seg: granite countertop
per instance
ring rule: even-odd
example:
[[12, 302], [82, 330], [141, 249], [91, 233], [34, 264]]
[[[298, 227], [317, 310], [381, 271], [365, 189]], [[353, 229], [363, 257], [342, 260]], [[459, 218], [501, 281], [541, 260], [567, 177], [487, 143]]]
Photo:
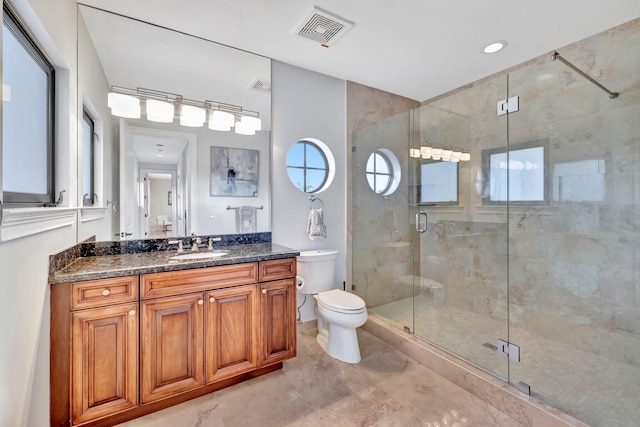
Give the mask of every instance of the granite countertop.
[[[169, 250], [95, 256], [79, 257], [61, 269], [52, 271], [49, 278], [51, 284], [67, 282], [73, 282], [141, 274], [174, 271], [206, 267], [288, 258], [299, 256], [299, 251], [272, 243], [262, 243], [227, 245], [215, 249], [228, 251], [227, 255], [220, 257], [177, 261], [169, 258], [178, 254], [175, 249]], [[185, 249], [184, 254], [191, 253], [189, 249]]]

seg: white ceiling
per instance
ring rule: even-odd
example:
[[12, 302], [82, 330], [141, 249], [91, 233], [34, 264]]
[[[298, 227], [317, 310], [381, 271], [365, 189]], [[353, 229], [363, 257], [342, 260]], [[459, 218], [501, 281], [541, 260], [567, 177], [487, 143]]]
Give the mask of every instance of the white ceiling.
[[[640, 0], [538, 0], [534, 1], [420, 0], [277, 0], [82, 0], [87, 4], [192, 34], [318, 72], [370, 86], [422, 101], [554, 50], [640, 16]], [[323, 48], [310, 41], [294, 36], [292, 31], [315, 5], [356, 24], [354, 28], [330, 48]], [[510, 43], [504, 51], [490, 56], [480, 52], [483, 46], [500, 38]]]
[[187, 140], [178, 138], [170, 138], [141, 135], [133, 135], [133, 150], [139, 163], [176, 165], [178, 162], [187, 144]]

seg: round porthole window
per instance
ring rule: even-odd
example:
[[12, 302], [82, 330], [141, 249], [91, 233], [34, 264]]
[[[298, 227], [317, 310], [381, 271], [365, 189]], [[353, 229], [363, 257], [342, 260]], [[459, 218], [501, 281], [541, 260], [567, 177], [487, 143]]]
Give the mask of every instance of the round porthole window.
[[331, 183], [335, 175], [335, 160], [329, 148], [322, 141], [312, 138], [306, 138], [299, 141], [291, 147], [287, 155], [287, 170], [289, 178], [295, 187], [306, 193], [318, 193], [324, 191]]
[[394, 153], [386, 149], [378, 149], [371, 154], [367, 161], [365, 170], [367, 181], [371, 189], [376, 193], [385, 196], [393, 194], [397, 189], [400, 183], [401, 173], [399, 162]]

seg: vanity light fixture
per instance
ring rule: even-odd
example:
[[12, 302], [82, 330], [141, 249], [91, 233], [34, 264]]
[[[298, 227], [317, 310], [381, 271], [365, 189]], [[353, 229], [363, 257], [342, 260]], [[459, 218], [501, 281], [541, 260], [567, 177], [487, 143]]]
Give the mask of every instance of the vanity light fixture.
[[184, 98], [182, 95], [150, 89], [139, 88], [134, 89], [112, 86], [111, 91], [108, 95], [108, 104], [113, 115], [126, 118], [140, 118], [142, 114], [140, 101], [144, 101], [146, 118], [151, 121], [167, 123], [172, 123], [177, 111], [180, 120], [180, 124], [189, 127], [202, 127], [207, 120], [209, 129], [219, 131], [230, 131], [232, 127], [237, 126], [236, 133], [244, 135], [255, 135], [255, 132], [262, 129], [259, 112], [245, 109], [241, 106], [213, 101], [197, 101]]
[[508, 42], [504, 40], [498, 40], [489, 44], [483, 48], [483, 53], [487, 54], [491, 54], [496, 53], [504, 49], [508, 44]]
[[409, 153], [411, 158], [415, 158], [430, 159], [438, 161], [448, 161], [453, 162], [470, 161], [470, 153], [452, 148], [440, 148], [428, 146], [421, 146], [419, 149], [411, 148]]

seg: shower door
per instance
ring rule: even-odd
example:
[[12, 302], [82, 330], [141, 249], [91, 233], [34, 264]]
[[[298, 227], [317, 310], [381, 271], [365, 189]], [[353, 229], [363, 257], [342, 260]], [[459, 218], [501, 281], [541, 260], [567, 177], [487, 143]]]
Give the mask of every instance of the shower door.
[[507, 178], [502, 154], [507, 152], [507, 115], [497, 115], [496, 102], [507, 98], [507, 78], [503, 76], [479, 84], [414, 110], [409, 167], [412, 191], [410, 202], [413, 208], [413, 245], [414, 333], [419, 337], [503, 379], [508, 379], [508, 358], [498, 353], [499, 339], [508, 342], [507, 272], [508, 260], [507, 234], [508, 210], [506, 197]]

